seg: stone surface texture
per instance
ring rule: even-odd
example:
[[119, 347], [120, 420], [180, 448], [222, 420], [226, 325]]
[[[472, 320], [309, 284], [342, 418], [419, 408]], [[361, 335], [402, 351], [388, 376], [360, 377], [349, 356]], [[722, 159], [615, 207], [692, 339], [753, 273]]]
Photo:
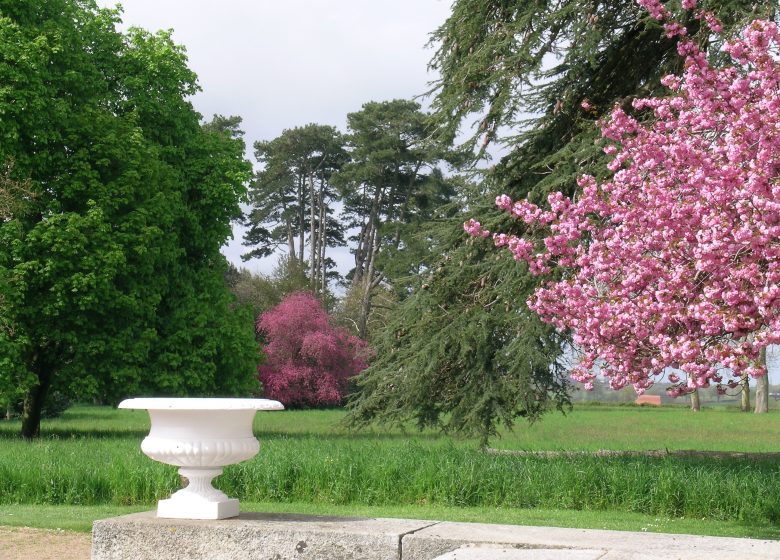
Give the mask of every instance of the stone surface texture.
[[[442, 522], [403, 537], [403, 560], [431, 560], [469, 544], [474, 545], [512, 547], [519, 549], [550, 549], [605, 550], [599, 560], [731, 560], [735, 558], [749, 558], [753, 560], [780, 560], [780, 541], [765, 541], [748, 539], [615, 531], [462, 523]], [[573, 550], [561, 550], [560, 558], [569, 558]]]
[[291, 559], [322, 560], [400, 560], [400, 546], [403, 535], [429, 526], [431, 521], [323, 517], [282, 514], [247, 513], [229, 520], [202, 521], [194, 520], [174, 520], [157, 518], [153, 511], [94, 522], [92, 560], [286, 560]]
[[438, 557], [434, 560], [563, 560], [599, 560], [606, 554], [605, 550], [542, 549], [523, 549], [489, 546], [474, 546], [468, 545]]
[[780, 560], [780, 541], [612, 531], [391, 519], [342, 518], [281, 514], [244, 513], [237, 518], [222, 520], [174, 520], [157, 518], [153, 511], [94, 522], [92, 560], [449, 560], [711, 560]]

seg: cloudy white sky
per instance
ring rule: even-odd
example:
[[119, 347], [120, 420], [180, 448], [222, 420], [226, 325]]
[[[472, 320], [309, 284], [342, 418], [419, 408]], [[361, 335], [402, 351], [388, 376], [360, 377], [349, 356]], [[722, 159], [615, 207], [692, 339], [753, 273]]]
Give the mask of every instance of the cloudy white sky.
[[[207, 118], [216, 113], [242, 116], [248, 144], [276, 137], [285, 129], [313, 122], [345, 128], [346, 113], [357, 111], [364, 102], [413, 97], [422, 94], [433, 76], [426, 71], [433, 50], [425, 48], [429, 34], [441, 24], [449, 14], [451, 0], [123, 0], [124, 26], [140, 26], [148, 30], [173, 29], [176, 42], [186, 46], [191, 68], [197, 73], [203, 91], [193, 98], [194, 107]], [[234, 226], [234, 239], [222, 250], [230, 260], [255, 272], [270, 273], [276, 258], [241, 262], [241, 230]], [[350, 268], [352, 260], [347, 248], [331, 254], [342, 273]], [[115, 6], [117, 0], [98, 0], [99, 6]]]

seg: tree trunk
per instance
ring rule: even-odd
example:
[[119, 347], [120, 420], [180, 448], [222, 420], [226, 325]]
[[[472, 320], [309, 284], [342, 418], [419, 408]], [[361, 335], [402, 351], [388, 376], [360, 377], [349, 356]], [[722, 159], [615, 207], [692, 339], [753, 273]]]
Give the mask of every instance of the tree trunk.
[[356, 266], [353, 281], [356, 285], [361, 283], [364, 276], [367, 276], [371, 282], [372, 276], [368, 273], [369, 263], [373, 264], [373, 252], [378, 245], [376, 242], [378, 239], [378, 230], [380, 226], [380, 212], [383, 202], [384, 192], [384, 188], [377, 188], [374, 193], [369, 214], [366, 221], [361, 229], [361, 237], [356, 256]]
[[304, 177], [299, 175], [298, 194], [298, 217], [299, 221], [298, 244], [299, 251], [298, 256], [299, 262], [303, 267], [304, 263], [304, 253], [305, 211], [305, 190]]
[[365, 253], [364, 247], [369, 227], [369, 223], [367, 222], [362, 224], [360, 230], [355, 255], [355, 266], [352, 281], [356, 286], [361, 281], [363, 266], [363, 261]]
[[38, 359], [34, 359], [34, 370], [37, 370], [38, 378], [38, 384], [30, 389], [23, 404], [21, 434], [23, 438], [29, 440], [40, 437], [40, 424], [43, 405], [50, 387], [52, 375], [52, 371]]
[[320, 286], [321, 294], [325, 294], [327, 287], [327, 282], [326, 275], [327, 271], [326, 266], [326, 238], [327, 234], [326, 229], [326, 225], [327, 213], [325, 209], [324, 198], [324, 183], [321, 187], [319, 205], [320, 203], [320, 220], [319, 233], [320, 249], [319, 260]]
[[379, 225], [378, 220], [372, 219], [370, 229], [367, 236], [365, 247], [365, 252], [363, 262], [363, 268], [361, 272], [361, 278], [366, 278], [370, 282], [373, 277], [373, 273], [375, 262], [375, 257], [379, 244]]
[[373, 290], [381, 281], [381, 274], [377, 275], [375, 271], [375, 260], [379, 250], [380, 238], [376, 229], [373, 232], [374, 237], [368, 262], [366, 272], [362, 279], [361, 309], [358, 324], [358, 333], [360, 338], [365, 339], [367, 334], [367, 323], [372, 307], [372, 300]]
[[692, 412], [698, 412], [701, 410], [700, 399], [698, 388], [690, 394], [691, 408]]
[[308, 180], [309, 186], [309, 196], [310, 206], [309, 227], [310, 241], [309, 248], [310, 252], [309, 259], [309, 279], [312, 292], [316, 293], [317, 289], [316, 271], [315, 268], [316, 257], [318, 253], [317, 246], [316, 215], [316, 198], [315, 193], [314, 178], [310, 175]]
[[749, 378], [746, 373], [742, 375], [742, 380], [740, 384], [742, 389], [741, 394], [741, 406], [740, 408], [742, 412], [750, 412], [750, 395]]
[[[755, 399], [756, 399], [754, 413], [759, 414], [768, 412], [769, 404], [769, 396], [768, 369], [767, 373], [757, 379]], [[766, 355], [766, 348], [762, 348], [760, 357], [762, 365], [766, 368], [767, 364]]]
[[295, 248], [294, 237], [291, 220], [288, 217], [286, 222], [287, 234], [288, 250], [290, 259], [296, 259], [296, 252]]
[[371, 280], [367, 275], [362, 278], [360, 312], [358, 319], [358, 336], [362, 339], [366, 339], [367, 329], [367, 321], [371, 311]]

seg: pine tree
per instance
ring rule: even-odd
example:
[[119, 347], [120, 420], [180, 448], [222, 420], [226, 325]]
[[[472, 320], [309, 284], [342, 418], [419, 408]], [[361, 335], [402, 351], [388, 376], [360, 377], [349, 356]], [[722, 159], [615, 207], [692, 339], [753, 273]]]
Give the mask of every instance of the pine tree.
[[[616, 103], [629, 107], [631, 98], [657, 93], [661, 76], [679, 69], [674, 42], [666, 38], [662, 26], [631, 0], [513, 3], [502, 0], [456, 0], [451, 17], [433, 34], [432, 43], [438, 47], [430, 66], [442, 76], [432, 90], [435, 123], [445, 139], [454, 139], [462, 127], [476, 120], [476, 128], [469, 142], [482, 157], [489, 143], [505, 142], [513, 148], [496, 166], [488, 170], [478, 188], [462, 192], [463, 211], [449, 209], [450, 219], [432, 224], [424, 233], [439, 258], [431, 264], [430, 273], [419, 279], [417, 289], [401, 305], [376, 346], [378, 359], [358, 378], [359, 390], [350, 403], [349, 423], [358, 426], [374, 421], [399, 422], [414, 418], [419, 425], [479, 434], [485, 444], [501, 423], [511, 428], [518, 416], [533, 421], [552, 406], [563, 410], [569, 403], [563, 360], [567, 339], [539, 321], [523, 303], [537, 284], [525, 268], [506, 255], [487, 253], [463, 235], [462, 222], [475, 215], [485, 218], [487, 229], [523, 233], [492, 206], [492, 198], [501, 193], [542, 204], [551, 190], [573, 195], [576, 177], [586, 171], [601, 179], [605, 172], [603, 155], [595, 142], [599, 135], [596, 121]], [[773, 16], [778, 2], [705, 2], [703, 8], [713, 10], [728, 31], [757, 16]], [[709, 38], [700, 32], [699, 20], [686, 21], [689, 34], [705, 46]]]
[[[345, 244], [343, 226], [334, 216], [334, 203], [338, 196], [331, 184], [331, 177], [347, 160], [343, 136], [332, 126], [309, 124], [303, 127], [285, 130], [275, 140], [255, 142], [255, 155], [264, 168], [257, 175], [248, 193], [252, 207], [244, 222], [249, 228], [244, 237], [244, 245], [252, 248], [243, 259], [270, 256], [278, 247], [285, 246], [289, 258], [296, 259], [302, 264], [307, 261], [312, 292], [325, 294], [330, 270], [336, 264], [326, 256], [326, 248]], [[308, 255], [304, 256], [308, 244]]]
[[411, 224], [416, 224], [430, 216], [432, 208], [449, 200], [452, 194], [452, 188], [441, 172], [440, 166], [453, 156], [448, 149], [449, 144], [440, 142], [432, 137], [427, 114], [421, 111], [418, 103], [407, 100], [393, 100], [385, 102], [371, 102], [364, 104], [361, 111], [348, 114], [348, 142], [351, 149], [351, 159], [334, 178], [341, 187], [347, 226], [356, 229], [355, 267], [350, 274], [352, 288], [360, 293], [360, 310], [356, 318], [359, 335], [364, 338], [374, 295], [380, 284], [391, 279], [388, 275], [400, 247], [406, 244], [406, 234]]

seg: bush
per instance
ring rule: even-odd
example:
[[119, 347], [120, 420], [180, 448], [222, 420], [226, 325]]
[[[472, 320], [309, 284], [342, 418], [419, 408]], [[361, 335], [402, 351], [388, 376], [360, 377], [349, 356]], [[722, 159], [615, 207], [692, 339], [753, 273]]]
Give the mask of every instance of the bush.
[[370, 352], [366, 343], [343, 329], [333, 326], [327, 313], [321, 303], [312, 294], [297, 292], [286, 297], [280, 304], [261, 315], [257, 322], [257, 330], [268, 342], [265, 348], [267, 363], [259, 367], [259, 375], [267, 396], [279, 400], [290, 407], [323, 406], [341, 404], [349, 378], [366, 368]]

